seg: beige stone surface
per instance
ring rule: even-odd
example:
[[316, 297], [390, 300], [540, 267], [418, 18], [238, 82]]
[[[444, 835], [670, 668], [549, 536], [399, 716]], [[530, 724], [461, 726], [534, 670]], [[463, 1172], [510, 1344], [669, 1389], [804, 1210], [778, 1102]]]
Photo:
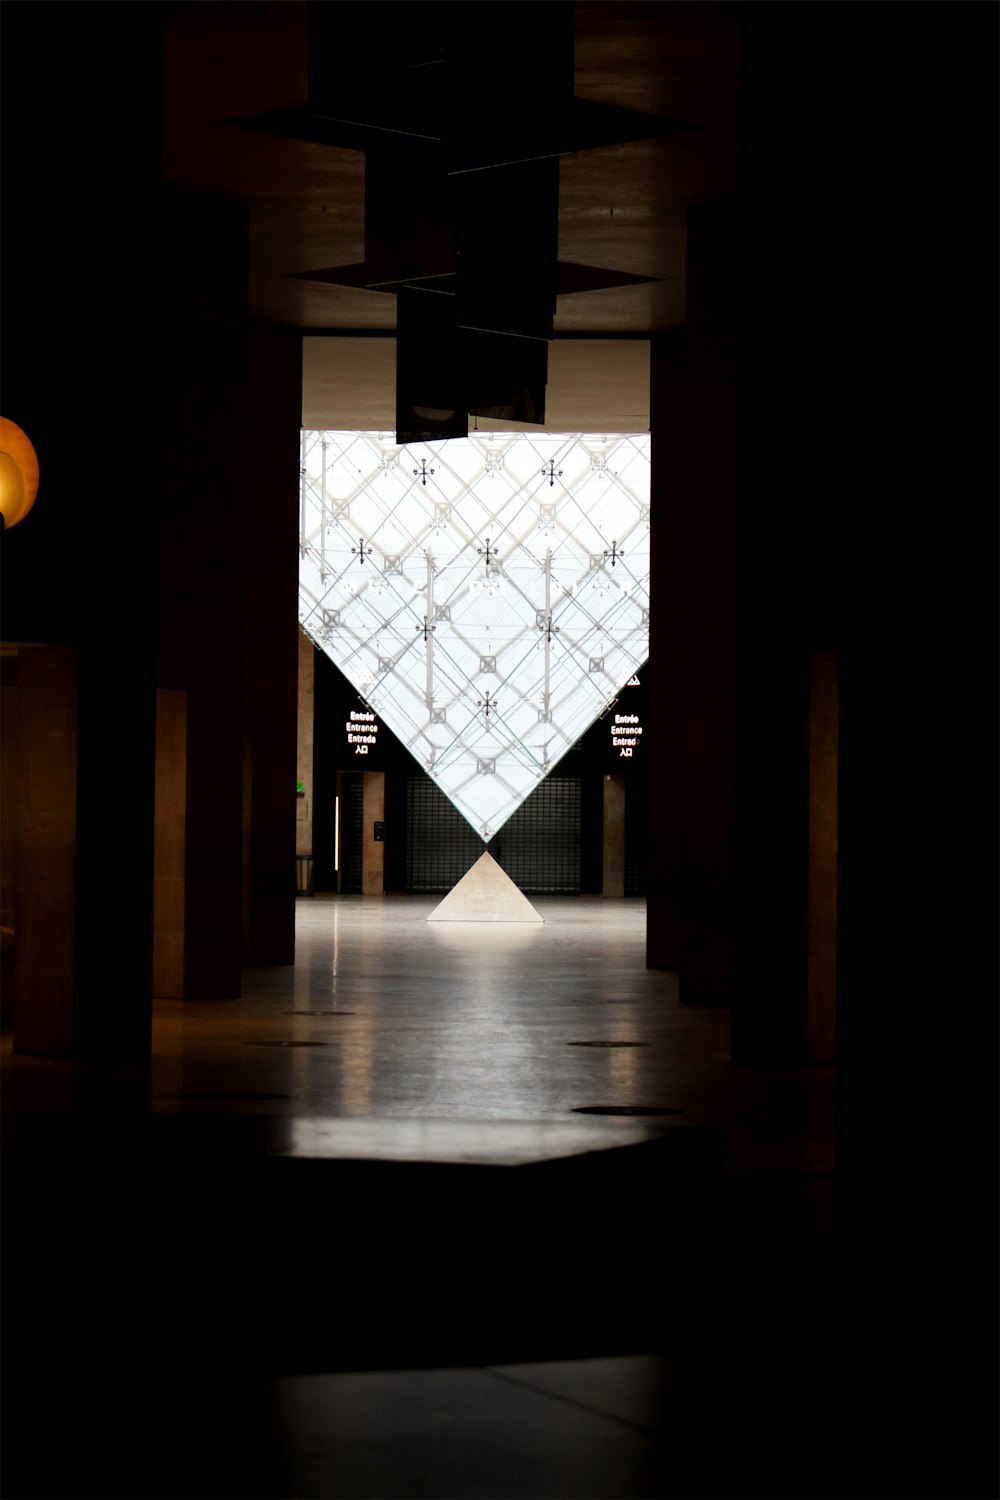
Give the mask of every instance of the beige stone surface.
[[[574, 432], [646, 432], [649, 427], [649, 339], [639, 338], [618, 340], [568, 339], [550, 341], [545, 425], [477, 418], [479, 431]], [[395, 338], [306, 336], [303, 340], [303, 425], [309, 429], [384, 431], [390, 440], [395, 430]]]
[[384, 842], [374, 840], [374, 823], [385, 821], [385, 776], [383, 772], [365, 772], [363, 786], [363, 824], [364, 832], [362, 850], [362, 888], [364, 896], [380, 896], [384, 894]]
[[479, 859], [427, 917], [427, 921], [458, 922], [500, 922], [541, 924], [543, 919], [515, 884], [487, 851]]

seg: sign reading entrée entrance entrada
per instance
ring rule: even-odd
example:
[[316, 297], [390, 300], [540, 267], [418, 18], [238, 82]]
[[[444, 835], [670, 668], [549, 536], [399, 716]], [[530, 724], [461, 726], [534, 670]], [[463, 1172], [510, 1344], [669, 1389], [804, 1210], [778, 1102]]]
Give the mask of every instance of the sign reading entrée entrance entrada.
[[640, 745], [640, 737], [644, 733], [637, 714], [615, 714], [612, 729], [612, 747], [617, 749], [620, 758], [631, 758]]
[[370, 746], [376, 746], [379, 726], [376, 714], [366, 711], [351, 711], [349, 721], [345, 726], [348, 744], [356, 755], [368, 755]]

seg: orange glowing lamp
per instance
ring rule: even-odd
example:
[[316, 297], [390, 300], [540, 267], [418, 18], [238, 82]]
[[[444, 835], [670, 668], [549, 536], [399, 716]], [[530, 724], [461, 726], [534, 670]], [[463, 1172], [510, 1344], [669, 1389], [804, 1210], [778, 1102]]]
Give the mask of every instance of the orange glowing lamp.
[[0, 416], [0, 520], [5, 531], [24, 519], [34, 503], [39, 483], [39, 468], [37, 456], [31, 442], [21, 428], [11, 420]]

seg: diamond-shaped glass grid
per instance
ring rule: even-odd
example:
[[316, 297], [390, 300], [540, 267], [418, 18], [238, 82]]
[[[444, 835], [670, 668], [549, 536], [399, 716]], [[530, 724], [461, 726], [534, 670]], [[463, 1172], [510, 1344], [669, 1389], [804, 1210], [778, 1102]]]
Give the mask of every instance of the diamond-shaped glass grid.
[[488, 840], [582, 734], [648, 656], [649, 556], [649, 436], [497, 434], [396, 448], [389, 434], [304, 431], [302, 441], [300, 504], [300, 623], [423, 766], [481, 836]]

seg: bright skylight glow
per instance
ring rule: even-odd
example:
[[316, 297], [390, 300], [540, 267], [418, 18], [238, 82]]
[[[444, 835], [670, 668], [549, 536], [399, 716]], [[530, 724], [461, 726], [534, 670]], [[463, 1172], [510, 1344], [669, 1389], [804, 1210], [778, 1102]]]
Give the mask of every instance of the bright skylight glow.
[[650, 440], [648, 436], [476, 434], [464, 440], [396, 447], [390, 434], [304, 431], [301, 440], [299, 621], [484, 839], [489, 839], [592, 723], [648, 656]]

